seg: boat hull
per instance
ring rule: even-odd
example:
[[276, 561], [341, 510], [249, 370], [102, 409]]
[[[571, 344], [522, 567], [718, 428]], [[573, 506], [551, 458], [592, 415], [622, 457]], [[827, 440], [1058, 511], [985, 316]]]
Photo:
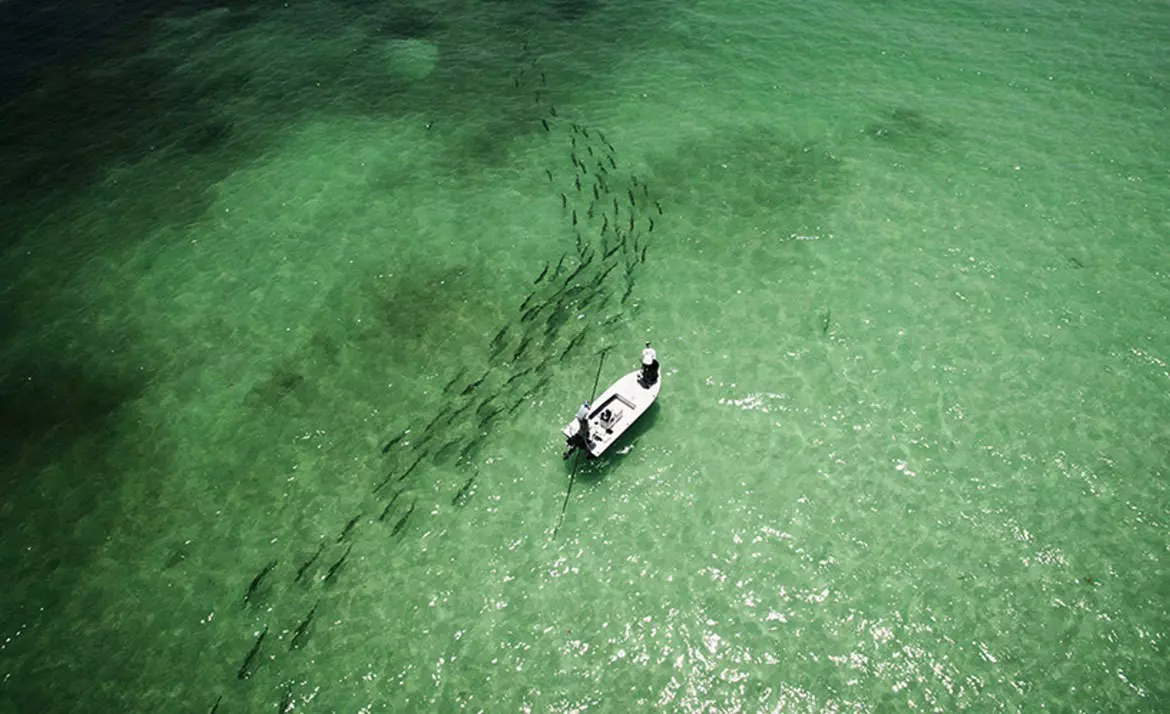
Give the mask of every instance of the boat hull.
[[[647, 387], [640, 382], [642, 371], [638, 370], [624, 375], [592, 402], [587, 419], [589, 438], [583, 446], [590, 457], [601, 456], [653, 404], [659, 393], [662, 381], [661, 376]], [[577, 438], [580, 425], [575, 418], [565, 426], [562, 432], [571, 444], [581, 445]]]

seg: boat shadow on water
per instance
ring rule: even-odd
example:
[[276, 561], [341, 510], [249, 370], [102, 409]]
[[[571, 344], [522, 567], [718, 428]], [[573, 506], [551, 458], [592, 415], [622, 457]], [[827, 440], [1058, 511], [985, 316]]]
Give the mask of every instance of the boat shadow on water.
[[583, 453], [578, 452], [574, 457], [564, 462], [566, 477], [572, 473], [574, 460], [581, 460], [577, 467], [576, 479], [584, 483], [593, 483], [598, 482], [621, 467], [625, 459], [634, 452], [628, 448], [641, 440], [642, 436], [651, 430], [657, 422], [661, 408], [656, 400], [613, 444], [604, 454], [595, 458], [586, 458]]

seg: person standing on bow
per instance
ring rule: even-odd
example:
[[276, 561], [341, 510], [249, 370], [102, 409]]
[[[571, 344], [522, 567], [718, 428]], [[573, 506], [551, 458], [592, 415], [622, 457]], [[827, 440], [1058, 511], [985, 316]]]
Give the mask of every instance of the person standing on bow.
[[648, 388], [657, 382], [659, 374], [659, 365], [655, 351], [651, 346], [651, 342], [646, 342], [642, 355], [642, 372], [640, 380], [644, 388]]

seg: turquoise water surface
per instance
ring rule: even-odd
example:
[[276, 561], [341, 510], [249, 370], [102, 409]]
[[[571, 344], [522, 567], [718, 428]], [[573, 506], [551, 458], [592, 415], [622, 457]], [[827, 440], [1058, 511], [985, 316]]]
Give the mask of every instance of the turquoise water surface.
[[[1170, 426], [1170, 61], [1170, 9], [1163, 3], [570, 2], [185, 4], [97, 10], [0, 3], [4, 51], [0, 391], [3, 485], [0, 711], [459, 712], [1166, 711], [1170, 706]], [[635, 368], [644, 340], [656, 345], [664, 376], [660, 401], [602, 460], [562, 462], [560, 432], [600, 373], [601, 387]]]

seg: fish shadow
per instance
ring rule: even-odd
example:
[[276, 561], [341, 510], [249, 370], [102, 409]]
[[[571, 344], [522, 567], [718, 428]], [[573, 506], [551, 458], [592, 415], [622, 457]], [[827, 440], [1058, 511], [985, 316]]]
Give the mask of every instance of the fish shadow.
[[[625, 432], [599, 457], [583, 461], [577, 471], [576, 478], [584, 483], [597, 483], [621, 467], [627, 455], [619, 452], [637, 441], [654, 427], [658, 420], [661, 409], [658, 401], [655, 401], [641, 417]], [[567, 471], [572, 472], [571, 460], [565, 462]]]

